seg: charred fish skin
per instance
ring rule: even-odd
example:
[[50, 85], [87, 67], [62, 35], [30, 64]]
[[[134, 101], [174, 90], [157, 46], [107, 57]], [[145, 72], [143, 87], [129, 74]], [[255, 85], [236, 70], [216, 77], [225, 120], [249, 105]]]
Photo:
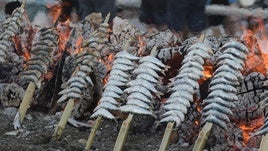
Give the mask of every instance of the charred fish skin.
[[[23, 7], [17, 7], [12, 13], [10, 17], [3, 22], [2, 31], [4, 32], [0, 34], [0, 64], [2, 64], [6, 61], [8, 53], [6, 52], [8, 47], [11, 46], [10, 42], [14, 36], [21, 34], [26, 23], [25, 10]], [[4, 47], [2, 46], [6, 46], [6, 48]], [[5, 45], [8, 44], [10, 45]]]
[[231, 109], [235, 107], [233, 101], [238, 100], [236, 87], [234, 86], [238, 85], [239, 81], [243, 77], [241, 72], [244, 66], [244, 61], [248, 52], [247, 48], [239, 42], [235, 41], [231, 41], [226, 43], [222, 48], [223, 54], [217, 58], [217, 68], [213, 75], [212, 80], [209, 86], [209, 93], [207, 98], [203, 102], [204, 106], [202, 112], [202, 116], [204, 120], [202, 123], [211, 122], [226, 130], [228, 125], [226, 123], [230, 122], [229, 115], [232, 115], [233, 113]]
[[172, 83], [168, 85], [171, 86], [171, 94], [165, 103], [163, 108], [166, 110], [161, 121], [159, 122], [175, 122], [176, 126], [177, 127], [181, 125], [181, 124], [184, 120], [184, 116], [188, 113], [188, 109], [186, 108], [190, 107], [191, 103], [192, 101], [193, 103], [193, 96], [195, 92], [195, 90], [199, 89], [199, 85], [198, 80], [203, 77], [204, 77], [204, 73], [203, 72], [204, 68], [203, 66], [205, 62], [205, 59], [209, 59], [212, 54], [212, 52], [208, 46], [206, 44], [202, 43], [196, 43], [189, 47], [187, 51], [188, 51], [182, 62], [182, 66], [179, 70], [179, 71], [178, 75], [171, 80], [170, 80]]
[[[57, 47], [57, 43], [59, 34], [55, 29], [51, 28], [43, 28], [38, 31], [40, 34], [39, 40], [43, 38], [42, 36], [47, 36], [46, 34], [50, 35], [54, 39], [50, 39], [45, 42], [40, 41], [36, 42], [33, 46], [33, 50], [32, 51], [30, 60], [25, 64], [27, 64], [26, 67], [22, 73], [23, 77], [25, 77], [26, 76], [28, 78], [21, 78], [22, 83], [25, 83], [34, 82], [38, 89], [39, 87], [40, 89], [42, 79], [42, 75], [48, 72], [48, 67], [51, 62], [52, 64], [52, 51], [56, 49]], [[47, 43], [47, 45], [46, 45], [42, 43]]]

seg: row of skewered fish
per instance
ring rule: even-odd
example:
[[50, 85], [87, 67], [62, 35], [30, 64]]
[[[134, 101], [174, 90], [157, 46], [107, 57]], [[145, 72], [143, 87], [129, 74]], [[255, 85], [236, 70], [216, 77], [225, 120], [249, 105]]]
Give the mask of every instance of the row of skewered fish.
[[15, 9], [10, 17], [3, 22], [2, 28], [2, 32], [0, 35], [0, 62], [1, 64], [5, 62], [7, 57], [7, 52], [6, 52], [11, 45], [12, 38], [13, 38], [18, 35], [23, 31], [24, 24], [26, 23], [25, 18], [25, 10], [22, 6]]
[[167, 68], [167, 66], [154, 56], [154, 50], [155, 52], [154, 48], [151, 53], [152, 55], [147, 56], [139, 58], [139, 63], [138, 67], [132, 72], [137, 76], [134, 79], [127, 83], [129, 87], [123, 91], [127, 93], [127, 95], [126, 104], [120, 107], [120, 111], [123, 112], [136, 114], [151, 115], [153, 114], [152, 109], [152, 100], [155, 96], [160, 98], [161, 93], [156, 89], [157, 84], [159, 84], [161, 79], [160, 78], [160, 74], [164, 74]]
[[32, 82], [39, 88], [41, 87], [42, 75], [46, 73], [48, 70], [49, 64], [52, 63], [53, 59], [53, 51], [57, 50], [58, 44], [58, 33], [55, 29], [51, 28], [43, 28], [38, 31], [39, 38], [38, 42], [34, 43], [32, 47], [30, 60], [26, 63], [26, 67], [22, 73], [22, 75], [21, 79], [22, 83], [27, 83]]
[[226, 123], [230, 121], [228, 116], [233, 114], [231, 109], [235, 107], [234, 101], [239, 100], [236, 94], [237, 92], [236, 86], [239, 85], [239, 81], [243, 79], [242, 71], [244, 67], [244, 61], [246, 58], [248, 52], [249, 52], [245, 45], [235, 41], [227, 42], [222, 48], [223, 52], [224, 53], [217, 58], [217, 68], [213, 75], [213, 77], [209, 87], [209, 93], [207, 98], [203, 102], [205, 106], [202, 111], [202, 115], [204, 119], [203, 123], [207, 122], [211, 122], [225, 129], [227, 129]]
[[115, 59], [113, 63], [108, 81], [104, 87], [104, 91], [102, 95], [102, 97], [99, 102], [100, 102], [98, 106], [97, 106], [94, 111], [95, 113], [90, 117], [94, 118], [100, 116], [110, 119], [114, 119], [115, 117], [108, 111], [113, 110], [118, 110], [119, 103], [118, 101], [121, 97], [126, 86], [131, 77], [131, 73], [135, 67], [135, 63], [139, 58], [125, 51], [121, 51], [115, 55]]
[[[83, 91], [88, 87], [94, 87], [94, 81], [93, 81], [91, 76], [96, 72], [98, 72], [96, 68], [95, 69], [96, 63], [100, 62], [97, 60], [100, 58], [100, 54], [101, 50], [98, 49], [103, 49], [103, 47], [99, 48], [101, 46], [107, 42], [108, 26], [107, 19], [106, 17], [106, 21], [104, 21], [97, 30], [94, 31], [89, 39], [83, 41], [82, 45], [81, 52], [77, 53], [74, 58], [75, 62], [75, 69], [73, 73], [67, 82], [67, 86], [58, 94], [62, 95], [58, 102], [59, 103], [65, 102], [65, 101], [70, 99], [74, 99], [82, 101], [83, 99]], [[80, 102], [81, 106], [83, 103]]]
[[185, 114], [187, 114], [188, 110], [187, 108], [190, 107], [191, 103], [194, 101], [193, 98], [195, 91], [199, 89], [199, 85], [198, 80], [204, 77], [203, 70], [204, 72], [204, 68], [203, 66], [205, 62], [205, 59], [209, 59], [212, 53], [212, 52], [208, 46], [207, 46], [203, 43], [197, 43], [193, 45], [188, 49], [188, 53], [185, 57], [182, 63], [179, 73], [172, 81], [170, 90], [173, 92], [171, 94], [165, 103], [164, 108], [166, 111], [163, 115], [164, 118], [160, 121], [163, 122], [175, 122], [176, 126], [180, 126], [182, 122], [183, 122], [185, 118]]

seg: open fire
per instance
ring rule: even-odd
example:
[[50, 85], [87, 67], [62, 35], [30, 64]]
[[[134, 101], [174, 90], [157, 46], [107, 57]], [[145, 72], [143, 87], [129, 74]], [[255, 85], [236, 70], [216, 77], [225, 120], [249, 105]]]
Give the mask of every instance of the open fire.
[[[206, 111], [205, 104], [202, 99], [206, 99], [208, 90], [200, 91], [201, 94], [195, 94], [189, 107], [187, 103], [180, 107], [181, 112], [171, 106], [163, 107], [172, 97], [178, 95], [171, 93], [177, 91], [170, 80], [172, 78], [183, 86], [188, 88], [186, 93], [191, 92], [195, 93], [196, 85], [192, 81], [196, 82], [199, 87], [205, 86], [207, 90], [210, 81], [215, 75], [217, 58], [212, 53], [216, 54], [220, 47], [213, 45], [212, 39], [220, 42], [222, 47], [227, 42], [217, 37], [207, 37], [207, 41], [211, 40], [210, 42], [200, 42], [208, 47], [208, 54], [199, 54], [205, 56], [204, 62], [199, 57], [188, 58], [192, 64], [183, 66], [185, 62], [189, 50], [194, 50], [195, 47], [201, 50], [205, 50], [205, 46], [201, 45], [193, 45], [198, 42], [197, 37], [192, 37], [183, 41], [176, 39], [174, 34], [169, 31], [150, 30], [151, 33], [141, 34], [134, 26], [130, 26], [128, 21], [118, 18], [113, 24], [118, 31], [111, 30], [110, 25], [99, 20], [98, 16], [92, 16], [80, 22], [72, 21], [71, 18], [63, 21], [59, 18], [61, 15], [61, 7], [58, 5], [54, 6], [48, 6], [54, 25], [51, 29], [56, 29], [59, 34], [58, 41], [49, 41], [51, 37], [43, 37], [43, 41], [39, 43], [40, 47], [46, 43], [51, 43], [55, 42], [58, 48], [52, 54], [53, 61], [46, 65], [48, 70], [40, 75], [40, 88], [36, 93], [40, 93], [48, 89], [53, 89], [50, 91], [60, 92], [56, 98], [63, 102], [66, 100], [73, 101], [75, 106], [72, 115], [78, 119], [82, 119], [86, 116], [88, 117], [96, 111], [102, 109], [120, 110], [119, 105], [145, 107], [129, 113], [145, 113], [149, 115], [156, 112], [155, 119], [158, 123], [163, 118], [161, 114], [165, 110], [172, 109], [174, 112], [173, 118], [178, 115], [181, 117], [174, 120], [178, 127], [179, 137], [183, 138], [180, 143], [189, 143], [193, 144], [202, 125], [204, 125], [202, 115]], [[219, 137], [226, 137], [230, 138], [226, 146], [238, 146], [234, 142], [242, 143], [244, 147], [256, 147], [258, 144], [249, 145], [251, 133], [257, 132], [263, 124], [264, 118], [262, 111], [258, 110], [260, 100], [259, 95], [265, 91], [263, 84], [266, 79], [268, 64], [267, 38], [263, 24], [259, 22], [257, 28], [244, 30], [243, 41], [250, 51], [245, 62], [242, 81], [246, 83], [252, 79], [252, 89], [246, 84], [238, 89], [237, 96], [240, 100], [233, 101], [236, 107], [233, 111], [234, 115], [230, 118], [230, 122], [226, 124], [227, 129], [233, 129], [227, 131], [222, 134], [222, 130], [217, 126], [214, 130], [213, 135], [219, 134]], [[142, 83], [145, 78], [145, 74], [152, 74], [156, 80], [163, 78], [163, 83], [159, 82], [149, 81], [153, 78], [148, 78], [146, 82], [154, 83], [155, 88], [150, 88], [146, 97], [152, 95], [152, 103], [141, 102], [138, 104], [132, 100], [131, 104], [126, 101], [127, 97], [133, 93], [131, 89], [123, 90], [116, 89], [117, 87], [122, 88], [126, 88], [130, 85], [136, 85], [136, 83], [130, 83], [123, 80], [135, 80], [136, 75], [142, 74], [136, 80]], [[118, 58], [122, 58], [118, 63], [123, 66], [122, 71], [127, 70], [128, 72], [143, 63], [139, 69], [132, 72], [139, 72], [132, 75], [132, 73], [119, 80], [118, 71], [113, 71], [114, 61]], [[167, 60], [164, 65], [156, 63], [152, 61], [138, 61], [143, 57], [147, 57], [152, 45], [157, 45], [162, 44], [155, 54], [152, 53], [150, 57], [160, 60]], [[106, 91], [105, 97], [110, 98], [104, 101], [106, 104], [102, 106], [102, 94], [109, 85], [109, 79], [111, 71], [114, 78], [118, 78], [112, 90]], [[35, 52], [29, 50], [18, 56], [24, 58], [24, 71], [26, 71], [28, 65], [31, 65], [32, 54]], [[187, 70], [194, 67], [198, 68], [203, 75], [200, 80], [197, 70], [190, 81], [184, 77], [178, 77], [181, 71], [186, 73], [185, 76], [191, 76]], [[45, 104], [54, 104], [48, 110], [57, 106], [56, 100], [49, 96], [42, 96], [44, 101], [52, 99], [52, 101]], [[128, 50], [131, 56], [118, 57], [118, 52], [122, 52], [122, 50]], [[42, 37], [42, 31], [50, 28], [38, 27], [34, 27], [34, 36], [40, 31]], [[232, 137], [232, 132], [237, 133], [243, 137], [243, 141]], [[17, 80], [21, 78], [17, 73], [23, 72], [21, 70], [11, 75]], [[159, 37], [164, 37], [161, 42], [157, 41], [152, 42], [151, 39]], [[10, 82], [7, 75], [0, 81]], [[35, 94], [33, 100], [38, 100], [39, 94]], [[201, 67], [194, 63], [204, 63]], [[233, 37], [228, 37], [230, 41], [236, 39]], [[56, 83], [53, 87], [48, 85], [54, 82]], [[127, 28], [121, 25], [127, 22]], [[65, 106], [67, 103], [63, 103], [58, 106]], [[118, 101], [115, 108], [114, 100]], [[218, 48], [211, 51], [211, 47]], [[124, 48], [122, 43], [129, 47]], [[117, 97], [118, 93], [124, 95]], [[31, 39], [35, 42], [39, 39]], [[224, 124], [218, 124], [224, 128]], [[40, 67], [45, 68], [41, 63]], [[130, 44], [125, 44], [127, 40]], [[37, 53], [42, 55], [42, 51]], [[184, 83], [183, 79], [189, 83]], [[179, 90], [183, 88], [175, 87]], [[112, 94], [115, 99], [111, 99]], [[242, 99], [247, 98], [246, 102]], [[137, 99], [141, 101], [142, 97]], [[190, 84], [193, 88], [188, 87]], [[90, 83], [90, 86], [85, 84]], [[146, 93], [145, 90], [141, 93]], [[16, 67], [9, 67], [12, 69]]]

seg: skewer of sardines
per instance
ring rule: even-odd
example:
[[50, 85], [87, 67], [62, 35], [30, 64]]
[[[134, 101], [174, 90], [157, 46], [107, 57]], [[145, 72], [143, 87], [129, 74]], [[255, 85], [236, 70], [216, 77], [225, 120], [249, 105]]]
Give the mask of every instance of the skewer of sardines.
[[265, 115], [264, 123], [260, 130], [253, 134], [252, 137], [254, 136], [263, 135], [263, 136], [260, 146], [259, 151], [263, 151], [267, 150], [268, 144], [268, 134], [267, 136], [268, 130], [268, 113], [267, 109], [268, 105], [268, 97], [267, 84], [266, 82], [268, 81], [265, 81], [263, 85], [265, 88], [266, 86], [266, 91], [261, 94], [261, 98], [260, 107], [264, 109], [264, 117]]
[[92, 37], [82, 43], [82, 51], [77, 54], [76, 54], [75, 58], [76, 62], [76, 67], [71, 77], [67, 82], [67, 87], [59, 93], [61, 97], [58, 101], [58, 103], [63, 103], [67, 101], [65, 108], [58, 125], [56, 128], [52, 137], [52, 141], [53, 141], [60, 138], [70, 116], [75, 105], [74, 102], [75, 100], [80, 101], [84, 100], [82, 95], [85, 88], [90, 87], [94, 87], [94, 84], [90, 76], [96, 72], [94, 67], [98, 62], [99, 64], [100, 55], [100, 51], [98, 50], [98, 46], [106, 42], [102, 40], [107, 38], [108, 32], [108, 26], [109, 15], [108, 15], [105, 20], [100, 26], [97, 30], [92, 33]]
[[23, 100], [20, 105], [19, 111], [16, 116], [14, 120], [14, 128], [17, 129], [21, 128], [21, 125], [24, 119], [27, 110], [31, 102], [35, 89], [41, 87], [42, 75], [46, 73], [47, 73], [49, 64], [53, 61], [53, 52], [56, 51], [58, 44], [58, 33], [55, 29], [51, 28], [43, 28], [38, 31], [39, 38], [38, 42], [37, 42], [33, 44], [33, 48], [31, 51], [31, 56], [30, 60], [26, 63], [26, 67], [22, 73], [21, 78], [21, 82], [27, 84], [28, 84], [28, 86], [24, 96]]
[[97, 118], [95, 121], [94, 126], [92, 129], [87, 142], [86, 145], [85, 149], [88, 150], [90, 149], [93, 143], [94, 138], [96, 134], [97, 129], [100, 124], [102, 117], [109, 119], [115, 119], [115, 117], [109, 112], [112, 110], [119, 110], [118, 105], [119, 107], [119, 101], [125, 89], [128, 82], [130, 81], [131, 75], [136, 65], [136, 61], [140, 58], [131, 54], [126, 51], [120, 51], [115, 55], [115, 59], [112, 66], [108, 80], [104, 87], [104, 91], [98, 105], [94, 110], [94, 112], [91, 117], [92, 118]]
[[10, 43], [15, 36], [20, 34], [21, 32], [22, 34], [23, 29], [26, 24], [27, 20], [25, 14], [25, 1], [21, 6], [15, 9], [12, 13], [10, 17], [3, 22], [2, 31], [3, 31], [0, 35], [0, 64], [2, 64], [5, 62], [8, 55], [7, 49], [8, 50], [10, 49], [8, 49], [11, 45], [11, 43]]
[[213, 74], [211, 82], [209, 86], [209, 93], [207, 98], [203, 102], [204, 106], [202, 110], [202, 114], [204, 121], [203, 119], [202, 125], [204, 125], [195, 143], [193, 150], [195, 151], [199, 151], [203, 150], [203, 148], [212, 128], [213, 124], [219, 126], [224, 129], [228, 129], [226, 123], [230, 121], [228, 116], [233, 114], [231, 109], [235, 107], [233, 101], [238, 100], [236, 87], [239, 81], [243, 79], [243, 76], [241, 72], [244, 68], [244, 62], [249, 52], [246, 46], [239, 42], [235, 41], [232, 41], [225, 44], [222, 48], [223, 54], [217, 58], [217, 68]]
[[128, 117], [127, 118], [123, 123], [120, 130], [115, 144], [114, 151], [118, 151], [122, 150], [125, 139], [131, 122], [134, 115], [134, 114], [151, 115], [152, 115], [151, 100], [156, 96], [160, 97], [161, 93], [156, 89], [156, 85], [160, 82], [160, 77], [159, 73], [164, 74], [165, 70], [169, 68], [168, 67], [155, 57], [156, 53], [156, 48], [155, 46], [151, 52], [151, 55], [143, 57], [139, 60], [139, 64], [138, 67], [132, 72], [136, 75], [135, 79], [130, 81], [127, 85], [129, 86], [128, 88], [124, 90], [128, 95], [126, 100], [127, 100], [126, 104], [120, 107], [120, 111], [125, 113], [129, 113]]
[[163, 108], [166, 110], [161, 121], [159, 122], [168, 122], [164, 136], [159, 150], [162, 151], [166, 150], [171, 133], [174, 126], [179, 127], [184, 120], [189, 108], [193, 102], [193, 96], [197, 89], [199, 91], [199, 85], [198, 80], [205, 76], [203, 72], [204, 70], [203, 64], [204, 65], [206, 59], [209, 59], [213, 52], [212, 51], [209, 46], [202, 42], [205, 38], [203, 34], [197, 43], [194, 44], [188, 48], [188, 52], [182, 61], [182, 65], [179, 71], [178, 75], [171, 80], [172, 81], [170, 90], [172, 91], [168, 99], [167, 99]]

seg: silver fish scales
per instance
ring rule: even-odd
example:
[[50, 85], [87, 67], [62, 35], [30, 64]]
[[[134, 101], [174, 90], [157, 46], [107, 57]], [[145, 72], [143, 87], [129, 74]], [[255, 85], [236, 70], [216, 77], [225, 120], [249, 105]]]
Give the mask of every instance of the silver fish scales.
[[150, 62], [145, 62], [139, 65], [140, 68], [150, 68], [156, 71], [160, 72], [164, 74], [164, 73], [167, 69], [168, 68], [163, 69], [154, 64]]
[[123, 94], [123, 93], [122, 89], [117, 86], [111, 85], [109, 85], [105, 87], [105, 90], [108, 91], [112, 91], [120, 95]]
[[129, 113], [129, 112], [137, 114], [149, 115], [153, 115], [151, 114], [153, 113], [144, 108], [134, 105], [127, 104], [125, 105], [120, 107], [120, 111], [122, 112], [126, 112]]
[[210, 84], [209, 93], [207, 99], [203, 101], [204, 106], [202, 111], [204, 120], [204, 122], [211, 122], [221, 127], [222, 128], [227, 129], [226, 122], [230, 122], [228, 115], [233, 115], [231, 108], [235, 107], [233, 101], [238, 100], [238, 98], [236, 95], [237, 91], [234, 86], [239, 84], [238, 80], [242, 78], [241, 70], [244, 66], [244, 61], [246, 57], [248, 51], [245, 46], [238, 42], [233, 42], [233, 41], [225, 44], [222, 48], [223, 54], [217, 58], [217, 64], [218, 68], [214, 73], [212, 80]]
[[146, 57], [142, 57], [139, 61], [140, 63], [149, 62], [154, 64], [161, 68], [166, 68], [166, 65], [161, 62], [160, 60], [153, 56], [144, 56]]
[[230, 108], [235, 108], [236, 106], [233, 102], [229, 102], [219, 97], [217, 98], [211, 99], [207, 99], [203, 101], [203, 103], [204, 105], [212, 103], [217, 103], [223, 106]]
[[135, 74], [146, 73], [152, 76], [157, 79], [160, 77], [156, 72], [155, 70], [148, 68], [139, 67], [132, 72]]
[[149, 98], [143, 94], [138, 92], [133, 92], [135, 93], [130, 93], [132, 94], [128, 95], [127, 100], [130, 99], [138, 99], [144, 101], [142, 102], [150, 103], [151, 102]]
[[172, 116], [178, 116], [183, 122], [185, 118], [185, 114], [182, 112], [178, 110], [172, 110], [165, 112], [163, 115], [163, 117]]
[[154, 56], [150, 55], [151, 56], [146, 56], [141, 58], [139, 61], [140, 64], [138, 66], [133, 72], [137, 74], [136, 78], [128, 83], [126, 84], [130, 86], [130, 87], [125, 89], [124, 91], [128, 93], [128, 95], [126, 105], [120, 107], [121, 112], [125, 112], [137, 114], [147, 114], [152, 115], [152, 112], [148, 109], [150, 109], [151, 103], [150, 99], [154, 98], [153, 94], [160, 98], [161, 93], [155, 88], [156, 85], [159, 81], [160, 77], [157, 73], [164, 71], [166, 67], [161, 61]]
[[150, 82], [143, 79], [136, 79], [134, 80], [133, 80], [127, 83], [127, 85], [131, 86], [140, 85], [141, 85], [146, 88], [152, 92], [157, 93], [159, 93], [157, 89], [156, 89], [154, 84], [150, 83]]
[[118, 53], [115, 55], [115, 58], [125, 58], [131, 60], [135, 60], [133, 61], [138, 60], [140, 59], [140, 58], [133, 55], [125, 51], [122, 51]]
[[130, 87], [124, 90], [124, 92], [130, 93], [129, 94], [134, 92], [138, 92], [143, 94], [149, 98], [152, 98], [153, 96], [149, 90], [144, 87], [140, 85], [137, 85]]
[[209, 58], [212, 52], [208, 46], [202, 43], [196, 43], [189, 48], [187, 54], [184, 58], [182, 62], [182, 66], [179, 70], [179, 74], [174, 78], [169, 81], [173, 81], [168, 85], [173, 87], [170, 89], [173, 91], [165, 103], [164, 108], [166, 111], [166, 113], [164, 113], [164, 118], [160, 121], [163, 122], [170, 122], [174, 121], [175, 122], [177, 127], [181, 125], [181, 124], [184, 120], [184, 115], [188, 112], [187, 108], [190, 107], [191, 103], [193, 100], [194, 90], [199, 89], [199, 87], [198, 80], [205, 75], [203, 73], [204, 68], [203, 66], [205, 62], [204, 60]]
[[183, 97], [171, 97], [173, 98], [168, 98], [166, 102], [164, 103], [169, 104], [176, 103], [180, 103], [187, 107], [190, 107], [190, 101], [187, 99]]
[[94, 112], [91, 116], [91, 118], [95, 118], [101, 116], [102, 116], [108, 119], [114, 119], [115, 117], [107, 110], [103, 108], [100, 108]]
[[[100, 100], [100, 104], [96, 107], [94, 111], [97, 112], [99, 116], [107, 117], [112, 118], [116, 118], [111, 116], [112, 114], [108, 111], [112, 110], [116, 110], [120, 109], [118, 107], [119, 103], [116, 102], [116, 99], [120, 99], [120, 95], [123, 94], [124, 89], [119, 86], [125, 86], [129, 80], [131, 75], [130, 74], [133, 70], [135, 67], [135, 61], [139, 58], [135, 56], [124, 51], [120, 51], [122, 52], [118, 52], [115, 56], [115, 59], [112, 65], [111, 71], [108, 80], [107, 84], [104, 87], [104, 91], [101, 99]], [[104, 112], [100, 112], [101, 109], [105, 109]]]

